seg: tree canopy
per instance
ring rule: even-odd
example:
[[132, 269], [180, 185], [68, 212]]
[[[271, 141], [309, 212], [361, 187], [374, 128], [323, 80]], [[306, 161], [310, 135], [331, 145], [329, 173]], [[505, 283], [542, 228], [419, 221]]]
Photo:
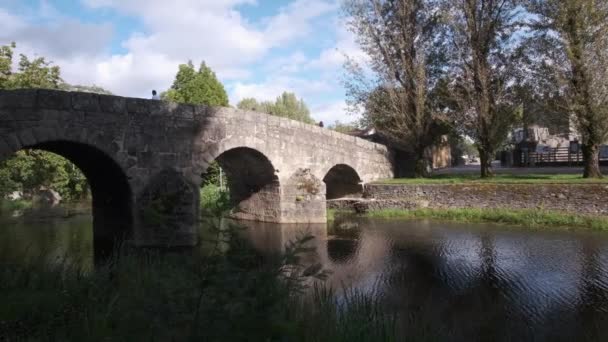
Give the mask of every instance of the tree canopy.
[[[86, 178], [77, 167], [65, 158], [49, 152], [37, 150], [23, 150], [17, 152], [14, 157], [0, 162], [0, 198], [13, 191], [22, 191], [26, 196], [43, 186], [58, 191], [64, 199], [77, 199], [86, 196], [89, 192]], [[60, 68], [47, 61], [43, 56], [30, 60], [26, 55], [21, 55], [17, 70], [12, 70], [13, 56], [16, 43], [0, 47], [0, 89], [39, 88], [57, 89], [61, 85], [68, 87], [62, 80], [60, 76]]]
[[53, 66], [51, 62], [47, 61], [44, 57], [40, 57], [30, 60], [27, 56], [20, 54], [17, 70], [13, 72], [12, 68], [14, 51], [16, 44], [11, 42], [11, 45], [0, 46], [0, 89], [42, 88], [49, 89], [56, 89], [62, 82], [60, 75], [60, 70], [59, 66]]
[[197, 71], [191, 61], [186, 64], [181, 64], [170, 89], [160, 96], [165, 100], [182, 103], [195, 104], [203, 104], [211, 106], [229, 106], [228, 96], [222, 84], [217, 78], [214, 72], [203, 61]]
[[431, 162], [427, 155], [426, 150], [437, 141], [438, 137], [446, 132], [442, 129], [446, 120], [441, 110], [432, 106], [434, 102], [429, 101], [429, 93], [433, 90], [445, 64], [442, 55], [442, 37], [440, 29], [441, 12], [436, 9], [436, 0], [373, 0], [367, 1], [349, 0], [344, 2], [343, 9], [348, 18], [348, 28], [354, 33], [361, 48], [369, 57], [367, 65], [363, 66], [351, 59], [345, 64], [349, 76], [345, 83], [347, 90], [347, 102], [353, 112], [363, 111], [364, 122], [373, 127], [394, 146], [413, 153], [416, 159], [415, 176], [425, 176], [429, 174]]
[[314, 119], [310, 116], [310, 112], [303, 99], [298, 99], [294, 93], [284, 92], [273, 102], [267, 101], [258, 102], [255, 98], [244, 98], [237, 104], [237, 108], [245, 110], [251, 110], [291, 119], [311, 124], [315, 123]]
[[525, 5], [529, 12], [534, 14], [531, 25], [533, 36], [529, 39], [532, 43], [530, 54], [542, 72], [536, 74], [537, 78], [542, 79], [563, 101], [553, 101], [560, 107], [560, 111], [572, 114], [573, 122], [582, 139], [584, 166], [584, 177], [602, 177], [599, 165], [599, 148], [608, 138], [608, 1], [602, 0], [527, 0]]

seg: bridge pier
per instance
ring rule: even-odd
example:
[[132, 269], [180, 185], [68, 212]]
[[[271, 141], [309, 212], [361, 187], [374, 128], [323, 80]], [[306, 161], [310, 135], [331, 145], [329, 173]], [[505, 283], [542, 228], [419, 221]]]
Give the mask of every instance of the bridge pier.
[[144, 187], [136, 198], [136, 205], [134, 235], [134, 243], [138, 246], [164, 246], [169, 247], [192, 246], [198, 243], [199, 188], [178, 171], [171, 169], [165, 169], [149, 179]]

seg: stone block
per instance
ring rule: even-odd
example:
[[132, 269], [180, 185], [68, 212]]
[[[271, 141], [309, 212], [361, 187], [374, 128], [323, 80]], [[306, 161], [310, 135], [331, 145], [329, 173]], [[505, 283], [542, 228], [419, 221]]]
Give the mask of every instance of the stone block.
[[18, 90], [0, 90], [0, 108], [35, 108], [37, 105], [37, 89], [20, 89]]
[[20, 149], [21, 148], [21, 144], [17, 136], [13, 133], [10, 133], [3, 136], [4, 140], [13, 151], [16, 151]]
[[28, 130], [21, 131], [18, 135], [22, 147], [29, 147], [36, 144], [36, 142], [35, 138], [32, 133], [32, 131], [28, 129]]
[[78, 111], [90, 111], [94, 112], [100, 110], [99, 105], [99, 97], [97, 94], [89, 93], [73, 92], [75, 93], [71, 93], [72, 97], [72, 108]]
[[126, 98], [126, 105], [128, 113], [139, 114], [149, 114], [150, 110], [149, 108], [150, 102], [150, 101], [154, 101], [152, 100], [148, 100], [133, 98]]
[[53, 140], [55, 139], [55, 132], [53, 129], [46, 127], [37, 127], [32, 130], [32, 131], [35, 138], [38, 143]]
[[101, 112], [112, 113], [116, 113], [118, 114], [126, 112], [126, 99], [122, 97], [106, 95], [99, 95], [99, 104]]
[[38, 108], [43, 109], [52, 109], [67, 110], [71, 109], [71, 97], [69, 92], [55, 90], [41, 89], [38, 92]]
[[11, 154], [15, 151], [14, 150], [4, 139], [0, 139], [0, 160], [2, 160], [2, 156], [6, 156]]

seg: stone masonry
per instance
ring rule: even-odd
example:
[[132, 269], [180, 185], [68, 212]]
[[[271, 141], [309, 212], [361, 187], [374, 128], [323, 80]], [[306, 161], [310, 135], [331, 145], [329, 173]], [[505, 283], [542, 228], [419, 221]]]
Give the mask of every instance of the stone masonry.
[[[0, 160], [7, 158], [20, 149], [37, 148], [60, 154], [75, 163], [88, 178], [93, 192], [94, 240], [113, 240], [120, 236], [129, 236], [139, 245], [191, 245], [197, 242], [196, 229], [201, 176], [212, 161], [217, 160], [229, 176], [231, 197], [236, 200], [235, 216], [255, 220], [285, 223], [326, 222], [325, 192], [340, 193], [334, 187], [356, 189], [363, 183], [393, 176], [392, 157], [385, 146], [315, 126], [260, 113], [233, 109], [185, 105], [160, 101], [83, 93], [41, 90], [0, 91]], [[334, 185], [334, 181], [344, 184], [344, 178], [353, 184]], [[341, 171], [349, 174], [340, 178]]]
[[331, 207], [340, 209], [349, 208], [358, 209], [357, 205], [364, 206], [363, 210], [388, 209], [398, 208], [403, 209], [410, 209], [423, 207], [443, 209], [456, 208], [501, 208], [524, 209], [539, 209], [584, 214], [608, 215], [608, 185], [597, 182], [597, 184], [434, 184], [416, 185], [410, 184], [400, 185], [366, 184], [364, 195], [367, 200], [362, 201], [348, 200], [331, 201]]

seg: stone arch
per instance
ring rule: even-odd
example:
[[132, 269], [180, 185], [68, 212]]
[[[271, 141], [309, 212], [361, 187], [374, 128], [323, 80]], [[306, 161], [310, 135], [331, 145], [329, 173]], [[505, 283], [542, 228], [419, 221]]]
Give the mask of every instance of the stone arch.
[[36, 149], [51, 152], [66, 158], [77, 166], [86, 177], [91, 189], [94, 242], [95, 253], [99, 255], [111, 250], [117, 241], [131, 238], [133, 231], [132, 192], [128, 177], [123, 168], [106, 149], [91, 144], [84, 140], [62, 138], [54, 129], [46, 128], [30, 128], [4, 136], [5, 151], [0, 154], [0, 161], [10, 157], [16, 152], [25, 149]]
[[230, 200], [233, 206], [232, 216], [240, 219], [270, 222], [280, 222], [281, 216], [280, 182], [274, 166], [268, 157], [258, 150], [248, 147], [234, 147], [219, 153], [215, 159], [219, 164], [226, 174], [230, 196]]
[[345, 164], [337, 164], [328, 170], [323, 179], [326, 186], [326, 199], [334, 199], [346, 197], [361, 197], [363, 192], [362, 180], [356, 170], [350, 166]]

